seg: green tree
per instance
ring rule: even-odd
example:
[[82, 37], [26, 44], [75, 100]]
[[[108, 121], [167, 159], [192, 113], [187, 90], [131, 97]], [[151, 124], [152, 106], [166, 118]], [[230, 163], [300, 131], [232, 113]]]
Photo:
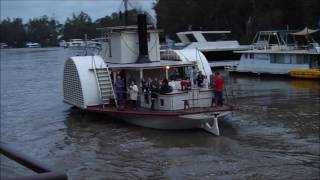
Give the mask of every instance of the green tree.
[[77, 15], [73, 14], [72, 17], [73, 18], [67, 18], [66, 22], [65, 22], [63, 31], [64, 35], [64, 39], [69, 40], [69, 39], [80, 38], [84, 38], [85, 34], [87, 34], [87, 37], [90, 38], [94, 38], [95, 36], [96, 31], [96, 27], [94, 23], [92, 21], [89, 15], [83, 12], [81, 12]]
[[50, 19], [46, 16], [41, 16], [43, 17], [39, 18], [30, 19], [26, 26], [27, 26], [28, 40], [28, 41], [32, 42], [36, 42], [41, 44], [43, 46], [53, 46], [57, 45], [57, 37], [58, 33], [57, 32], [57, 28], [58, 22], [52, 18]]
[[22, 47], [25, 45], [26, 39], [26, 31], [24, 27], [23, 22], [21, 18], [16, 18], [11, 21], [12, 20], [8, 18], [4, 20], [3, 20], [0, 25], [0, 41], [3, 42], [7, 43], [9, 46], [18, 47]]
[[154, 7], [157, 17], [158, 27], [164, 29], [166, 34], [173, 36], [176, 32], [188, 30], [188, 27], [192, 27], [192, 30], [231, 30], [237, 39], [250, 43], [253, 35], [258, 31], [265, 30], [271, 30], [286, 29], [287, 25], [292, 29], [301, 29], [305, 26], [313, 27], [313, 28], [317, 27], [320, 20], [320, 0], [254, 0], [186, 0], [182, 1], [178, 0], [158, 0]]

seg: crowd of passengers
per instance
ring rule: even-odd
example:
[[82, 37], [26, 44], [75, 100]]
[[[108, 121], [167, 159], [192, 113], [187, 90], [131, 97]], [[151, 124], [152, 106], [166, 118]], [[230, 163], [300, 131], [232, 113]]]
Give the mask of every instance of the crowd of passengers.
[[[141, 83], [142, 87], [141, 88], [142, 90], [141, 95], [143, 95], [144, 99], [148, 105], [151, 99], [151, 108], [153, 111], [155, 102], [158, 97], [158, 94], [165, 94], [173, 92], [174, 90], [187, 91], [193, 88], [204, 88], [209, 89], [209, 83], [213, 85], [211, 86], [214, 90], [214, 101], [217, 106], [222, 106], [222, 92], [224, 87], [224, 83], [223, 79], [220, 74], [216, 72], [212, 83], [210, 83], [207, 76], [203, 75], [201, 71], [193, 73], [193, 84], [188, 76], [182, 79], [180, 79], [181, 76], [178, 70], [175, 70], [173, 74], [170, 77], [170, 81], [166, 78], [161, 79], [155, 78], [142, 79]], [[134, 80], [130, 80], [127, 90], [123, 79], [119, 73], [116, 80], [115, 85], [116, 96], [119, 104], [124, 104], [124, 103], [128, 97], [130, 107], [137, 108], [137, 103], [139, 91], [137, 84]]]

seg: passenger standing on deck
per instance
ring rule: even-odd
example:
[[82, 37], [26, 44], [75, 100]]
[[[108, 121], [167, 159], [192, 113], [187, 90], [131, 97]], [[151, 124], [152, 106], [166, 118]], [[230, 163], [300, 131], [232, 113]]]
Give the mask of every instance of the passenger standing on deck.
[[213, 84], [214, 88], [214, 92], [215, 102], [216, 106], [222, 106], [223, 104], [223, 94], [224, 84], [224, 80], [220, 74], [219, 72], [215, 72], [215, 75]]
[[117, 79], [115, 83], [116, 94], [119, 106], [120, 105], [123, 103], [125, 91], [125, 84], [123, 80], [119, 74], [117, 77]]
[[169, 85], [168, 81], [165, 77], [162, 82], [160, 90], [159, 89], [160, 94], [164, 94], [169, 93], [173, 91], [173, 88], [170, 86]]
[[199, 73], [197, 76], [197, 86], [199, 87], [203, 87], [204, 76], [200, 70]]
[[157, 78], [155, 78], [155, 80], [151, 82], [150, 86], [151, 96], [151, 110], [154, 110], [154, 105], [156, 100], [158, 96], [157, 94], [159, 90], [159, 84]]
[[186, 77], [184, 79], [180, 81], [180, 83], [181, 91], [185, 91], [189, 89], [188, 88], [190, 85], [189, 79], [190, 78]]
[[[195, 68], [193, 65], [192, 70], [192, 77], [193, 83], [193, 87], [195, 87], [197, 82], [197, 73]], [[190, 75], [190, 77], [191, 77], [191, 76]]]
[[142, 83], [142, 91], [144, 95], [144, 100], [146, 104], [149, 104], [149, 100], [150, 86], [151, 80], [150, 77], [148, 81], [145, 81], [143, 78]]
[[138, 91], [138, 88], [134, 81], [131, 81], [131, 83], [129, 87], [129, 99], [133, 108], [137, 108]]

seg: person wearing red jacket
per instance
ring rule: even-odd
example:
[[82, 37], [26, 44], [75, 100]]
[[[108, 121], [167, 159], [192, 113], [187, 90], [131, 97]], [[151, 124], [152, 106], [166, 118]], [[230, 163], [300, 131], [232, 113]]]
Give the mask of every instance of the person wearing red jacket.
[[223, 77], [221, 76], [219, 72], [215, 72], [214, 82], [213, 83], [214, 93], [214, 97], [216, 106], [222, 106], [223, 104], [223, 100], [222, 96], [223, 97], [224, 81]]

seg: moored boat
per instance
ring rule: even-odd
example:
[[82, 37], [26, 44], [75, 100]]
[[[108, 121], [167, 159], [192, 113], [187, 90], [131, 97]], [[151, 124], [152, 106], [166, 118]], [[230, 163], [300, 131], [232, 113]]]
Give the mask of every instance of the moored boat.
[[0, 47], [1, 49], [8, 48], [10, 47], [5, 43], [0, 43]]
[[[219, 118], [227, 115], [233, 110], [233, 106], [226, 104], [222, 106], [212, 106], [213, 90], [209, 88], [202, 88], [191, 85], [188, 89], [174, 88], [169, 92], [153, 91], [150, 93], [143, 90], [143, 82], [150, 78], [156, 81], [156, 79], [170, 79], [174, 77], [175, 83], [179, 85], [181, 79], [187, 79], [186, 74], [192, 74], [193, 70], [200, 69], [209, 76], [212, 74], [210, 67], [205, 68], [196, 61], [186, 61], [174, 59], [160, 60], [160, 51], [158, 31], [151, 26], [146, 25], [146, 15], [139, 15], [138, 22], [139, 26], [132, 26], [110, 27], [100, 29], [105, 36], [100, 39], [108, 39], [101, 43], [101, 52], [96, 55], [92, 55], [71, 57], [66, 61], [64, 69], [63, 87], [64, 93], [64, 101], [87, 112], [102, 113], [119, 118], [132, 124], [159, 129], [184, 129], [201, 128], [213, 134], [218, 135], [220, 134], [218, 123]], [[134, 81], [138, 87], [139, 91], [138, 102], [136, 107], [129, 106], [124, 99], [114, 87], [117, 78], [121, 78], [127, 90], [130, 82]], [[190, 51], [181, 51], [179, 56], [188, 57], [185, 59], [195, 59], [191, 55]], [[173, 72], [178, 72], [180, 75], [171, 76]], [[154, 98], [152, 93], [157, 94]], [[191, 77], [191, 84], [194, 79]]]
[[227, 66], [231, 66], [234, 67], [238, 65], [241, 55], [242, 54], [234, 53], [234, 51], [247, 50], [251, 48], [250, 46], [240, 45], [237, 40], [233, 40], [229, 38], [231, 31], [187, 31], [183, 32], [179, 32], [176, 34], [180, 41], [180, 43], [176, 43], [175, 46], [176, 49], [197, 49], [201, 51], [206, 58], [211, 68], [223, 68]]
[[[309, 30], [308, 34], [302, 33], [306, 30], [294, 33], [286, 31], [261, 31], [257, 33], [254, 43], [253, 42], [254, 49], [247, 51], [237, 51], [241, 54], [241, 58], [239, 64], [236, 68], [230, 68], [228, 69], [230, 73], [247, 73], [261, 75], [269, 75], [300, 78], [319, 79], [320, 57], [320, 48], [318, 43], [310, 37], [310, 32], [314, 33], [319, 30]], [[295, 40], [295, 36], [308, 36], [308, 41], [311, 42], [306, 46], [300, 46]], [[290, 37], [294, 41], [291, 45], [289, 41]]]
[[27, 44], [26, 42], [26, 47], [29, 48], [39, 48], [42, 46], [38, 43], [28, 42]]

